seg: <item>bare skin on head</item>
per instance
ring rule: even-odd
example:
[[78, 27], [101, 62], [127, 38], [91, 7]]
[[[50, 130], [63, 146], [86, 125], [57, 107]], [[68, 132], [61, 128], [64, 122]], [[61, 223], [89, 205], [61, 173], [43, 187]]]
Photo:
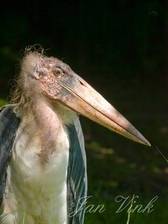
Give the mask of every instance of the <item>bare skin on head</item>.
[[18, 83], [18, 87], [14, 99], [16, 99], [15, 102], [19, 102], [20, 108], [22, 111], [27, 106], [31, 105], [31, 101], [35, 98], [36, 99], [41, 98], [51, 105], [59, 104], [65, 106], [71, 110], [68, 111], [75, 111], [100, 124], [111, 130], [120, 134], [130, 139], [143, 144], [150, 146], [150, 143], [132, 126], [130, 122], [123, 117], [113, 106], [109, 103], [96, 91], [84, 80], [80, 77], [66, 64], [56, 58], [43, 56], [43, 55], [36, 52], [29, 52], [24, 58], [22, 64], [21, 74]]

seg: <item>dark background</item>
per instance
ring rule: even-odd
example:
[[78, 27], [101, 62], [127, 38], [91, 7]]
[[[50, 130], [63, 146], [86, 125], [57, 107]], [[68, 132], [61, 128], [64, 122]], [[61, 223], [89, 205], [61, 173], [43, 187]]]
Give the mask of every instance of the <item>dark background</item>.
[[[39, 43], [45, 50], [46, 54], [58, 57], [66, 62], [104, 96], [121, 112], [154, 144], [158, 145], [162, 152], [168, 157], [168, 127], [167, 110], [168, 106], [167, 95], [168, 78], [167, 65], [168, 35], [168, 9], [166, 1], [152, 0], [131, 1], [127, 0], [109, 1], [87, 0], [83, 1], [71, 0], [53, 1], [49, 0], [44, 2], [40, 1], [4, 2], [0, 12], [0, 87], [1, 105], [9, 99], [9, 94], [13, 81], [19, 70], [19, 63], [24, 51], [25, 47]], [[89, 194], [93, 196], [91, 200], [96, 204], [104, 203], [107, 210], [103, 213], [87, 214], [86, 223], [126, 223], [127, 216], [126, 209], [121, 214], [116, 214], [116, 210], [119, 205], [114, 201], [117, 195], [133, 196], [138, 195], [140, 199], [137, 203], [145, 206], [156, 194], [160, 197], [154, 205], [154, 211], [150, 214], [144, 212], [140, 214], [136, 212], [131, 216], [133, 223], [167, 223], [167, 212], [168, 207], [167, 196], [168, 172], [167, 163], [154, 148], [149, 149], [144, 146], [128, 141], [89, 121], [82, 119], [87, 149], [89, 177]]]

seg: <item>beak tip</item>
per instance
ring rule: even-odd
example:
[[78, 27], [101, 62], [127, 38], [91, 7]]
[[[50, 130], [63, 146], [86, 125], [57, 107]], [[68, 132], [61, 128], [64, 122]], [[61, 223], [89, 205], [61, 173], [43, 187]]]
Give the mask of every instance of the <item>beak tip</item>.
[[152, 146], [150, 142], [148, 140], [146, 145], [149, 147], [151, 147]]
[[142, 140], [141, 138], [141, 143], [149, 147], [151, 147], [151, 144], [144, 136]]
[[148, 141], [144, 143], [146, 144], [145, 145], [149, 147], [151, 147], [151, 143]]

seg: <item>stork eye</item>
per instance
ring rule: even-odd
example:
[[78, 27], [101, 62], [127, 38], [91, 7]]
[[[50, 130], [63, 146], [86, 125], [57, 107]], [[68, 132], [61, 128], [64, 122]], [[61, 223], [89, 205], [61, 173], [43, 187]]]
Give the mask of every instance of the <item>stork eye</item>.
[[42, 78], [48, 75], [46, 74], [48, 73], [41, 72], [39, 72], [39, 77]]
[[58, 77], [59, 76], [60, 76], [64, 73], [63, 70], [57, 67], [54, 71], [54, 75]]

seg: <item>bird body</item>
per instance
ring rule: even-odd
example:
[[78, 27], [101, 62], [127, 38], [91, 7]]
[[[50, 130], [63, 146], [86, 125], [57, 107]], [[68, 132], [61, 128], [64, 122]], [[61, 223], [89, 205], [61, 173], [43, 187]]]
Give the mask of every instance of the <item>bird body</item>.
[[[0, 184], [1, 194], [3, 193], [3, 212], [0, 217], [0, 223], [5, 224], [24, 224], [41, 224], [45, 223], [49, 224], [62, 223], [82, 223], [84, 210], [74, 216], [73, 215], [77, 209], [74, 205], [78, 203], [79, 198], [85, 197], [87, 190], [86, 160], [85, 156], [83, 135], [77, 115], [74, 113], [68, 116], [70, 120], [64, 116], [62, 118], [65, 122], [66, 125], [62, 126], [61, 117], [60, 122], [59, 137], [55, 139], [55, 151], [51, 154], [47, 154], [41, 158], [41, 147], [39, 148], [41, 141], [39, 137], [39, 127], [34, 124], [33, 115], [26, 117], [26, 122], [21, 116], [15, 112], [15, 105], [11, 105], [5, 107], [0, 114], [0, 124], [5, 126], [0, 128], [0, 138], [5, 141], [0, 143], [0, 160], [4, 157], [2, 165], [8, 162], [8, 168], [1, 174], [1, 178], [7, 173], [6, 185], [2, 180]], [[7, 154], [8, 147], [13, 150], [11, 156], [9, 151]], [[6, 129], [9, 135], [2, 136]], [[10, 142], [10, 146], [6, 145], [4, 144]], [[75, 158], [79, 158], [80, 164], [78, 162]], [[72, 214], [68, 216], [68, 210]], [[54, 115], [53, 110], [48, 108]], [[7, 160], [10, 155], [10, 162]], [[13, 137], [13, 141], [8, 141]], [[82, 188], [78, 189], [81, 184]], [[77, 142], [79, 138], [81, 141]]]
[[28, 52], [23, 59], [21, 66], [21, 71], [13, 98], [15, 103], [3, 109], [0, 115], [0, 200], [2, 211], [0, 218], [0, 223], [7, 224], [84, 224], [84, 218], [85, 208], [80, 206], [87, 195], [87, 167], [83, 135], [77, 113], [81, 114], [94, 121], [128, 138], [143, 144], [150, 146], [150, 143], [110, 104], [86, 82], [80, 77], [67, 65], [58, 59], [51, 57], [47, 57], [37, 52]]
[[[7, 199], [4, 200], [4, 208], [8, 213], [12, 214], [12, 211], [18, 211], [18, 222], [22, 223], [24, 217], [26, 223], [34, 223], [38, 224], [45, 223], [67, 223], [67, 205], [66, 201], [67, 197], [67, 188], [66, 183], [68, 166], [69, 152], [69, 144], [70, 146], [67, 129], [59, 119], [54, 111], [46, 105], [43, 105], [43, 109], [39, 115], [37, 115], [40, 119], [39, 124], [35, 119], [35, 114], [23, 117], [23, 119], [17, 132], [12, 152], [12, 159], [7, 172], [7, 190], [6, 195]], [[16, 219], [15, 214], [12, 219]], [[51, 120], [46, 123], [47, 119]], [[57, 134], [57, 130], [59, 134], [59, 138]]]

